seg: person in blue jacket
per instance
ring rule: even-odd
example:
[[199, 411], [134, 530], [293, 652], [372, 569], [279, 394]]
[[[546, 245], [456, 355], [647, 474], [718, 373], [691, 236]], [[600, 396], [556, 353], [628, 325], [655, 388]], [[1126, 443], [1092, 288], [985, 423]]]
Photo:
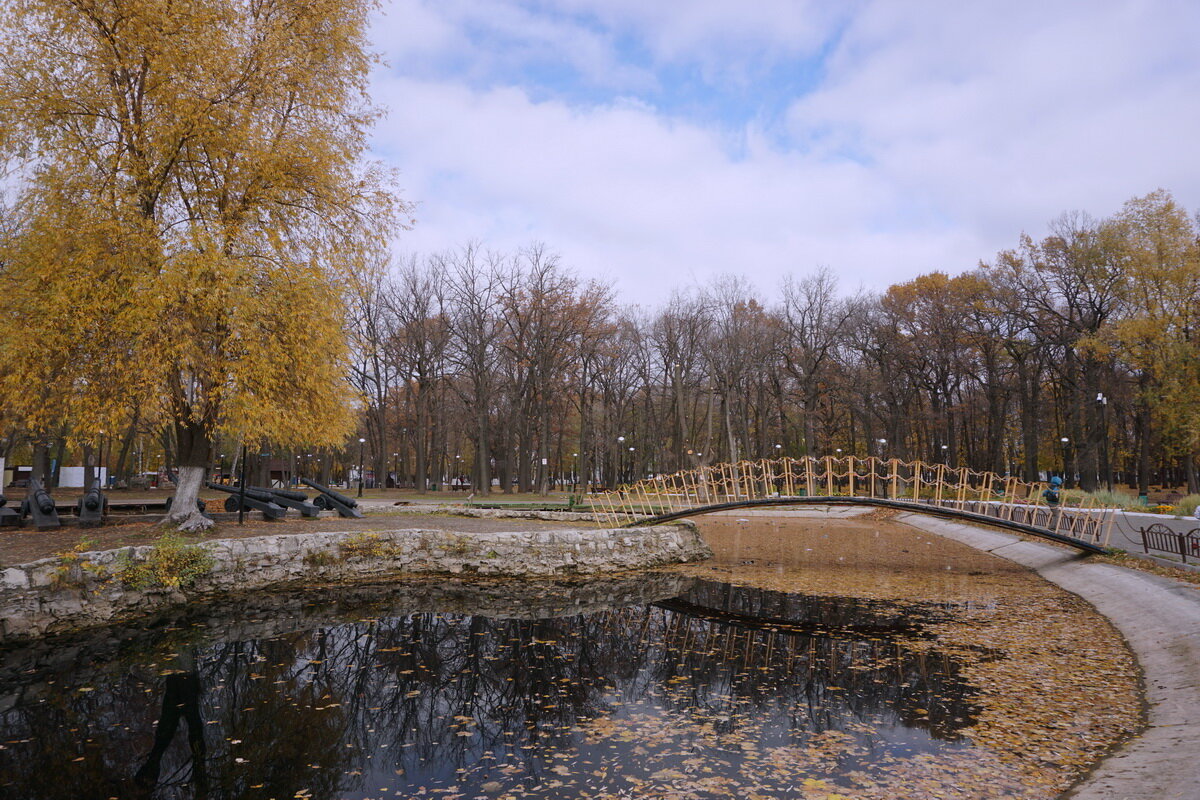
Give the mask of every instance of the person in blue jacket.
[[1049, 487], [1043, 491], [1042, 496], [1050, 510], [1050, 518], [1047, 526], [1051, 531], [1056, 531], [1061, 517], [1061, 504], [1062, 500], [1061, 489], [1063, 481], [1061, 477], [1055, 476], [1050, 479]]
[[1050, 479], [1049, 487], [1041, 494], [1048, 506], [1055, 507], [1061, 505], [1061, 488], [1063, 481], [1060, 476], [1055, 476]]

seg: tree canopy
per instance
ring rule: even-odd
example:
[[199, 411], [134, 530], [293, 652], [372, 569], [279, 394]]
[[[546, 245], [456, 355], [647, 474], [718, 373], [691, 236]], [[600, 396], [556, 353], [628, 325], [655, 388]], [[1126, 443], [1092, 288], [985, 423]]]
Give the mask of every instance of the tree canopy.
[[284, 442], [335, 442], [352, 424], [353, 391], [347, 380], [346, 299], [358, 269], [405, 206], [391, 199], [385, 175], [361, 161], [374, 111], [364, 92], [371, 57], [365, 46], [368, 0], [13, 0], [0, 14], [0, 145], [18, 185], [0, 271], [0, 390], [7, 410], [33, 431], [67, 420], [78, 436], [94, 435], [134, 403], [175, 428], [181, 467], [200, 470], [217, 431]]

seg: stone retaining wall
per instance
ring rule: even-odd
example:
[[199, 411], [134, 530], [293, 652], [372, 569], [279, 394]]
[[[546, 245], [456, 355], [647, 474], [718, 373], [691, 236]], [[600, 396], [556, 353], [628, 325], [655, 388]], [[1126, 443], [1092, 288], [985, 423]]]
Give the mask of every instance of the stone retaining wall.
[[324, 583], [406, 573], [538, 577], [610, 573], [706, 559], [712, 554], [693, 526], [676, 524], [634, 529], [598, 530], [550, 530], [503, 533], [463, 533], [435, 530], [406, 530], [338, 533], [319, 533], [211, 540], [200, 544], [214, 560], [213, 569], [185, 590], [162, 588], [139, 590], [124, 586], [115, 576], [124, 561], [146, 559], [151, 545], [80, 554], [69, 569], [56, 557], [8, 568], [0, 572], [0, 643], [110, 623], [215, 594], [276, 586], [301, 581]]

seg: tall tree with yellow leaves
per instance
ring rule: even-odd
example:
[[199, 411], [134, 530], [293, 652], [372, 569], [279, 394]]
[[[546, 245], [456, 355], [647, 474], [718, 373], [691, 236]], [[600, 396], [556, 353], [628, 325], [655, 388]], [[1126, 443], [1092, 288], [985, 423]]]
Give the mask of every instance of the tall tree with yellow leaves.
[[48, 415], [68, 415], [78, 437], [91, 437], [133, 399], [175, 429], [180, 480], [170, 521], [187, 530], [209, 525], [194, 509], [215, 434], [220, 431], [253, 440], [263, 436], [282, 445], [334, 443], [347, 432], [354, 394], [337, 366], [348, 362], [345, 317], [346, 284], [403, 205], [391, 199], [381, 175], [360, 162], [374, 111], [364, 93], [371, 58], [365, 47], [369, 0], [13, 0], [0, 13], [0, 149], [10, 166], [19, 165], [18, 234], [6, 241], [0, 288], [0, 401], [23, 408], [25, 422], [36, 431]]
[[1151, 412], [1163, 438], [1163, 447], [1168, 453], [1182, 457], [1191, 493], [1200, 491], [1200, 477], [1197, 472], [1200, 461], [1200, 249], [1197, 228], [1169, 192], [1162, 189], [1128, 201], [1116, 218], [1131, 278], [1129, 285], [1129, 314], [1115, 326], [1123, 357], [1139, 375], [1140, 402]]

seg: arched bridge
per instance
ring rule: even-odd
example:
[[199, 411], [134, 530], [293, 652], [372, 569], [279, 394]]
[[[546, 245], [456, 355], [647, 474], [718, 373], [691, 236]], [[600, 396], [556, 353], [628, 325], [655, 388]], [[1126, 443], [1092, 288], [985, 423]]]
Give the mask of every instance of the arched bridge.
[[745, 508], [831, 504], [876, 506], [930, 514], [1001, 527], [1075, 547], [1086, 552], [1102, 553], [1107, 546], [1113, 509], [1102, 507], [1091, 497], [1068, 498], [1060, 506], [1048, 506], [1043, 497], [1045, 484], [1024, 482], [1018, 478], [923, 462], [904, 462], [897, 459], [812, 457], [800, 459], [787, 458], [713, 465], [667, 475], [653, 476], [616, 491], [592, 495], [590, 505], [614, 526], [639, 526], [721, 511]]

